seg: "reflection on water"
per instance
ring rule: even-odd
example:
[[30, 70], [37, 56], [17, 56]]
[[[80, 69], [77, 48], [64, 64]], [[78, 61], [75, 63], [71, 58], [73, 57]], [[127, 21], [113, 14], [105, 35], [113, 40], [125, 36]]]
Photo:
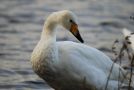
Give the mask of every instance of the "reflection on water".
[[[58, 0], [55, 2], [48, 0], [1, 0], [0, 3], [0, 89], [11, 90], [17, 90], [19, 89], [24, 90], [33, 89], [37, 90], [46, 88], [46, 90], [49, 88], [32, 70], [31, 67], [29, 60], [30, 60], [30, 55], [33, 49], [40, 37], [40, 35], [43, 25], [45, 19], [51, 12], [59, 10], [68, 9], [69, 9], [76, 13], [79, 18], [79, 23], [80, 31], [82, 36], [86, 42], [87, 45], [90, 45], [95, 47], [103, 51], [109, 55], [111, 55], [110, 52], [111, 45], [113, 41], [117, 38], [121, 38], [121, 29], [125, 27], [129, 29], [134, 30], [134, 21], [130, 20], [130, 16], [134, 14], [134, 4], [133, 0], [101, 0], [101, 2], [98, 0], [80, 0], [76, 1], [76, 0], [72, 1], [68, 0]], [[61, 30], [61, 33], [58, 34], [58, 40], [71, 40], [76, 41], [76, 39], [71, 35], [67, 32]]]

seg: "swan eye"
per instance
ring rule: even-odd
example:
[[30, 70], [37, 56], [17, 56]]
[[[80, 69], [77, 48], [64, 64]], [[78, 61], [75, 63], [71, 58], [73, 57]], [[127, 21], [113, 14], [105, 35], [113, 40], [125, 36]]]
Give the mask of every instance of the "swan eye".
[[71, 24], [73, 21], [71, 18], [70, 20]]

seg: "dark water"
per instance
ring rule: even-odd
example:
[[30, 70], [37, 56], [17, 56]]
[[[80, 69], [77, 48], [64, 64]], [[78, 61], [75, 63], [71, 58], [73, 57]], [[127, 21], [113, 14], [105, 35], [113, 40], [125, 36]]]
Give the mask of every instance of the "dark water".
[[[122, 38], [122, 28], [127, 28], [131, 30], [132, 31], [134, 31], [134, 20], [130, 19], [130, 16], [134, 16], [134, 0], [78, 0], [55, 0], [57, 1], [49, 0], [0, 0], [0, 90], [42, 90], [40, 89], [46, 90], [50, 88], [32, 71], [31, 66], [29, 61], [30, 59], [30, 55], [38, 40], [39, 40], [45, 18], [52, 12], [54, 11], [66, 9], [72, 10], [78, 16], [79, 22], [79, 26], [81, 34], [85, 41], [85, 44], [90, 45], [99, 49], [111, 56], [111, 54], [110, 49], [114, 40], [118, 38]], [[76, 41], [76, 40], [70, 33], [66, 32], [63, 30], [61, 30], [61, 33], [58, 33], [57, 38], [59, 40], [71, 40]]]

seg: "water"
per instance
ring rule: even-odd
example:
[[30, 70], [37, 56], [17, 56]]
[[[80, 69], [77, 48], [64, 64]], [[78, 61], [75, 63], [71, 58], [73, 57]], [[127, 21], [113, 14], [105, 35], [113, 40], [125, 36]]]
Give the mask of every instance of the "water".
[[[67, 9], [72, 10], [78, 16], [79, 22], [79, 29], [83, 38], [85, 42], [85, 44], [98, 48], [111, 57], [111, 47], [114, 40], [118, 38], [122, 38], [122, 34], [121, 32], [124, 27], [134, 31], [134, 20], [130, 19], [130, 16], [134, 16], [134, 1], [132, 0], [76, 0], [58, 0], [54, 1], [46, 0], [0, 0], [0, 90], [38, 90], [42, 89], [46, 90], [51, 88], [50, 87], [34, 73], [31, 67], [31, 65], [29, 61], [30, 59], [30, 55], [33, 49], [37, 43], [40, 37], [40, 33], [41, 33], [44, 21], [48, 15], [52, 12], [60, 10]], [[58, 33], [57, 41], [58, 40], [68, 40], [77, 41], [74, 36], [73, 36], [68, 32], [64, 30], [61, 30], [64, 28], [59, 28], [61, 33]]]

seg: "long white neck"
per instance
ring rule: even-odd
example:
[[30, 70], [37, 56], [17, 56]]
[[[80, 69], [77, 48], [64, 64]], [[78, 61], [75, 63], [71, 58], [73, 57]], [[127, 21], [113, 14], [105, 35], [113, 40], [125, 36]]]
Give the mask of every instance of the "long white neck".
[[32, 64], [33, 67], [35, 72], [40, 73], [43, 68], [41, 68], [45, 66], [44, 65], [48, 66], [52, 66], [47, 64], [51, 64], [57, 60], [59, 59], [57, 59], [58, 57], [58, 52], [57, 52], [58, 50], [56, 44], [56, 32], [55, 27], [56, 29], [57, 24], [56, 22], [51, 19], [53, 18], [48, 18], [45, 23], [44, 26], [41, 36], [41, 38], [34, 50], [32, 54], [31, 60]]
[[54, 42], [56, 42], [56, 30], [55, 29], [57, 25], [57, 21], [56, 17], [57, 19], [56, 15], [52, 15], [48, 17], [44, 25], [41, 37], [42, 40], [43, 38], [46, 43], [46, 41], [50, 41], [50, 40]]
[[[43, 52], [44, 56], [43, 54], [43, 58], [46, 58], [43, 60], [46, 60], [46, 62], [50, 62], [55, 60], [56, 59], [58, 55], [56, 41], [56, 29], [55, 29], [57, 26], [57, 22], [58, 22], [56, 18], [56, 14], [55, 16], [53, 15], [54, 16], [49, 16], [46, 21], [44, 25], [43, 30], [41, 35], [41, 39], [39, 43], [40, 44], [39, 47], [41, 48], [41, 52]], [[47, 57], [48, 56], [50, 57]]]
[[46, 26], [45, 24], [43, 30], [41, 34], [41, 39], [42, 41], [47, 43], [51, 42], [55, 43], [56, 41], [56, 32], [55, 27], [50, 27], [52, 28], [46, 27]]

